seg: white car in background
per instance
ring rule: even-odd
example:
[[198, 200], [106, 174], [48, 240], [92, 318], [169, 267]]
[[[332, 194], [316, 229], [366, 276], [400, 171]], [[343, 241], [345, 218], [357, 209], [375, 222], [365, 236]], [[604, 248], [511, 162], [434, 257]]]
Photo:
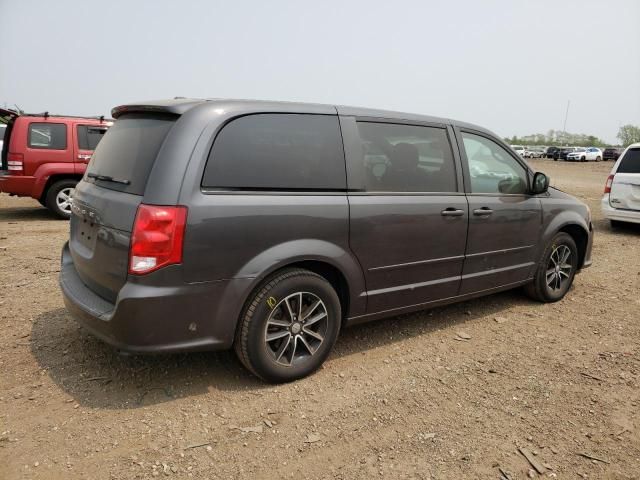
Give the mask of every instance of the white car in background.
[[525, 158], [540, 158], [544, 157], [545, 147], [539, 147], [533, 146], [535, 147], [531, 147], [525, 148]]
[[524, 158], [525, 154], [526, 151], [524, 146], [518, 145], [511, 145], [511, 148], [519, 155]]
[[567, 154], [567, 161], [601, 161], [603, 157], [603, 153], [600, 149], [593, 147], [587, 148], [579, 148], [575, 151]]
[[601, 202], [603, 216], [611, 221], [612, 227], [621, 222], [640, 223], [640, 143], [635, 143], [628, 147], [616, 162], [605, 184], [604, 195]]

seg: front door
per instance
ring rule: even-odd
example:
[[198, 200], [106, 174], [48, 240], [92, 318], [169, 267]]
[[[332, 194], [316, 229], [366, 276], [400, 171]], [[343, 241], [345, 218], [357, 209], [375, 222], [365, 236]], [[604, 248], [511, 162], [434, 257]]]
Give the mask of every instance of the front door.
[[485, 134], [462, 130], [461, 134], [466, 168], [465, 174], [469, 207], [469, 228], [460, 295], [479, 292], [524, 281], [533, 273], [538, 242], [540, 237], [542, 221], [540, 199], [529, 194], [527, 169], [515, 155]]
[[367, 312], [372, 313], [392, 310], [455, 296], [459, 289], [466, 242], [468, 215], [467, 201], [461, 188], [450, 138], [453, 132], [443, 125], [410, 125], [370, 120], [356, 121], [352, 118], [341, 118], [348, 164], [350, 221], [350, 246], [362, 266], [366, 280]]

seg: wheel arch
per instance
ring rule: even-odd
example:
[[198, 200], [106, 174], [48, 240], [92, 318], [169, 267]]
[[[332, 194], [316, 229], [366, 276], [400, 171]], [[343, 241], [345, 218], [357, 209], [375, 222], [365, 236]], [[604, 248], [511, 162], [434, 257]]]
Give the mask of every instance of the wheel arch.
[[345, 275], [339, 268], [332, 264], [325, 261], [315, 260], [303, 260], [288, 265], [279, 269], [275, 272], [290, 268], [299, 268], [310, 271], [319, 275], [329, 282], [338, 295], [341, 304], [342, 324], [349, 314], [349, 309], [351, 300], [350, 296], [349, 285]]
[[38, 197], [37, 197], [39, 201], [43, 202], [45, 199], [49, 189], [53, 184], [59, 181], [64, 180], [75, 180], [79, 182], [82, 178], [82, 175], [77, 174], [73, 173], [60, 173], [58, 174], [54, 174], [48, 177], [42, 188]]
[[344, 247], [338, 244], [324, 240], [316, 239], [299, 239], [274, 245], [250, 259], [235, 273], [234, 278], [252, 278], [251, 285], [245, 296], [244, 304], [246, 300], [265, 279], [281, 269], [295, 267], [306, 268], [326, 278], [339, 293], [341, 289], [347, 301], [348, 309], [344, 314], [351, 316], [362, 314], [366, 311], [366, 298], [362, 293], [366, 291], [363, 271], [355, 257]]
[[584, 263], [588, 244], [589, 235], [583, 226], [576, 223], [569, 223], [562, 226], [558, 231], [566, 233], [571, 236], [576, 244], [578, 251], [578, 269], [582, 268]]

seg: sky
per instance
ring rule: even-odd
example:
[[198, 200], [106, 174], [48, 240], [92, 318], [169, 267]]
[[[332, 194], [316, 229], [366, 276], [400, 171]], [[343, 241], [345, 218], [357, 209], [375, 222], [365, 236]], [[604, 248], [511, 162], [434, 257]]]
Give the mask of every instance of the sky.
[[562, 129], [568, 101], [567, 132], [591, 134], [613, 143], [620, 124], [640, 124], [640, 0], [490, 0], [422, 1], [418, 0], [288, 1], [107, 0], [102, 2], [75, 0], [0, 0], [0, 106], [15, 104], [27, 112], [49, 112], [79, 115], [108, 115], [112, 107], [123, 103], [178, 96], [260, 99], [338, 104], [395, 110], [452, 118], [482, 125], [502, 136], [523, 135]]

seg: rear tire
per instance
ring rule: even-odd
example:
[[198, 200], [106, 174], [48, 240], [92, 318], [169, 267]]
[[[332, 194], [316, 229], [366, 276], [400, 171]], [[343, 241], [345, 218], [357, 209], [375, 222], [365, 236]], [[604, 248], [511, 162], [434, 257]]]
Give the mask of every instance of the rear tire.
[[601, 161], [601, 157], [599, 156], [596, 157], [596, 162], [600, 162]]
[[56, 215], [59, 219], [69, 219], [71, 215], [71, 201], [73, 196], [73, 192], [78, 182], [77, 180], [70, 179], [66, 179], [55, 182], [51, 185], [44, 196], [46, 207]]
[[249, 300], [240, 320], [234, 345], [237, 356], [247, 369], [265, 381], [275, 383], [294, 381], [309, 375], [318, 369], [328, 356], [337, 338], [341, 324], [341, 308], [338, 295], [331, 285], [323, 277], [307, 270], [295, 268], [284, 270], [265, 280]]
[[524, 287], [526, 294], [533, 299], [545, 303], [560, 301], [566, 294], [570, 288], [574, 279], [578, 263], [578, 250], [575, 242], [569, 234], [560, 231], [553, 238], [547, 246], [538, 265], [532, 282]]

